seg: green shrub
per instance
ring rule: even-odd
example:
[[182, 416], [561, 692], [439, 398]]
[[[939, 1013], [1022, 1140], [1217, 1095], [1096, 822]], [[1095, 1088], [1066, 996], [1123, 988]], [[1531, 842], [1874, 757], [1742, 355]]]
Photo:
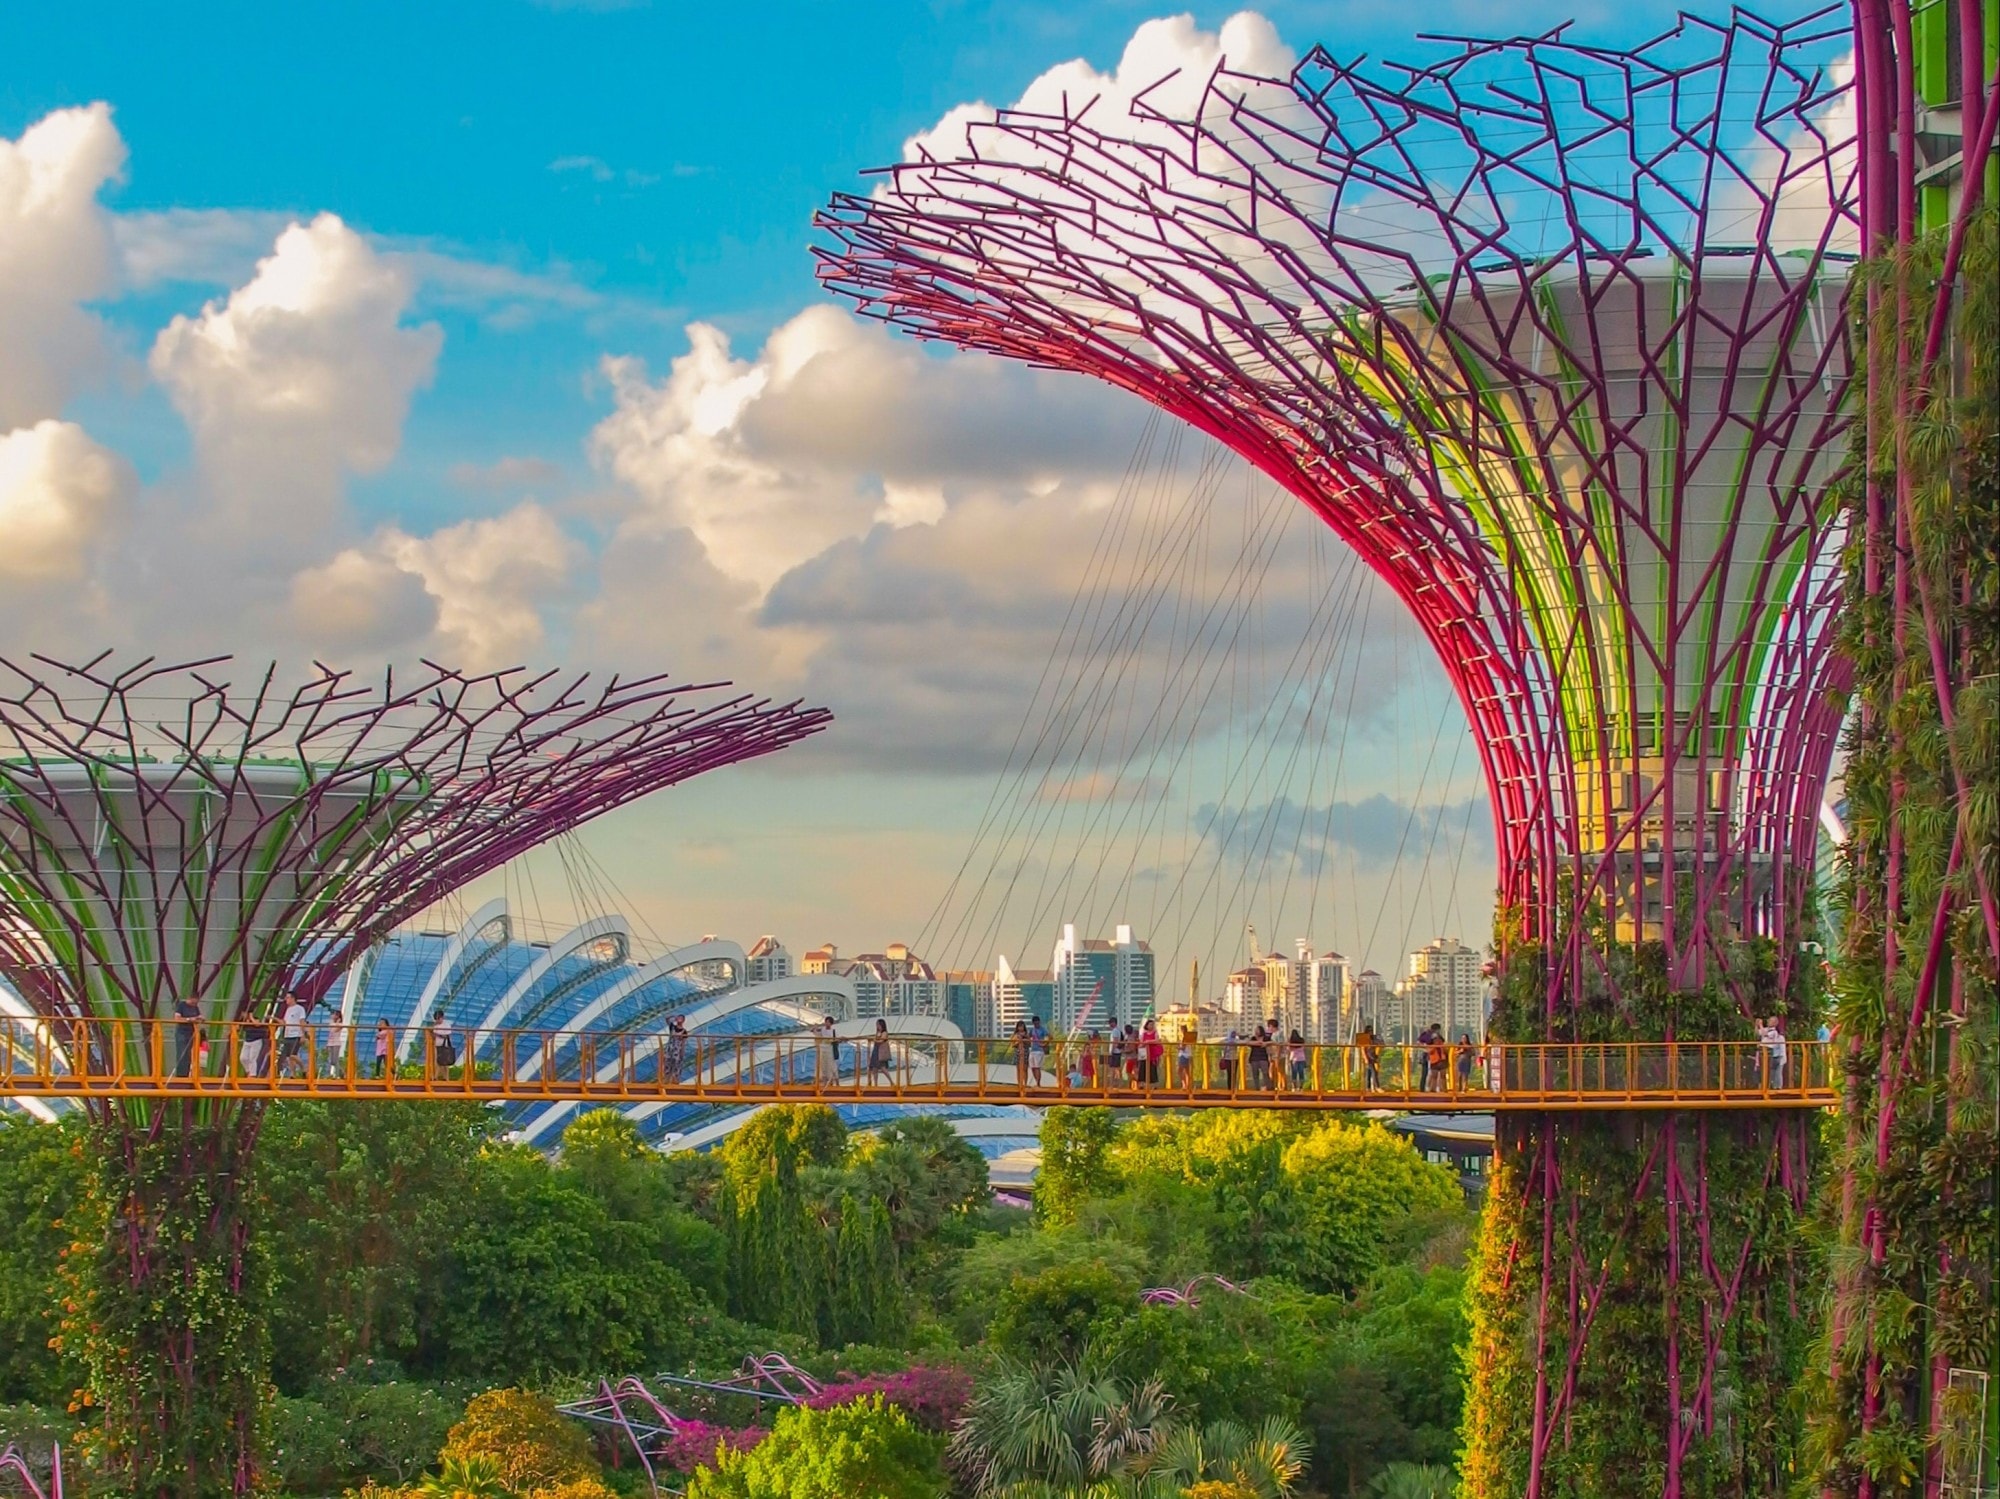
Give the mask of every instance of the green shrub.
[[290, 1493], [325, 1494], [371, 1482], [398, 1485], [410, 1484], [434, 1461], [459, 1412], [451, 1400], [438, 1392], [412, 1383], [354, 1384], [332, 1380], [318, 1386], [305, 1398], [278, 1397], [274, 1403], [266, 1464], [278, 1487]]
[[412, 1482], [440, 1451], [460, 1409], [448, 1396], [420, 1384], [400, 1382], [347, 1386], [335, 1402], [331, 1391], [327, 1397], [345, 1416], [347, 1445], [356, 1475], [402, 1485]]
[[1133, 1280], [1098, 1260], [1079, 1264], [1055, 1265], [1013, 1283], [1001, 1292], [998, 1307], [987, 1336], [993, 1351], [1019, 1362], [1037, 1364], [1077, 1361], [1090, 1338], [1092, 1325], [1108, 1315], [1136, 1312], [1138, 1287]]
[[339, 1414], [316, 1399], [278, 1396], [272, 1404], [270, 1435], [263, 1457], [269, 1475], [279, 1489], [293, 1494], [329, 1494], [337, 1491], [348, 1482], [365, 1476], [353, 1470], [352, 1457], [345, 1442], [345, 1423]]
[[822, 1410], [792, 1406], [779, 1413], [769, 1437], [748, 1451], [723, 1451], [714, 1469], [702, 1468], [688, 1484], [687, 1499], [886, 1499], [935, 1499], [944, 1491], [940, 1440], [918, 1430], [900, 1411], [886, 1407], [880, 1397]]

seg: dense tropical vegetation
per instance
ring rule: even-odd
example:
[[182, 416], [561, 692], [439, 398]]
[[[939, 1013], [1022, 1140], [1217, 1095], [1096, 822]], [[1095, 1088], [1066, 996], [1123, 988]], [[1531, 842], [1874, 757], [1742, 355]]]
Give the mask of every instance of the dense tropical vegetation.
[[[645, 1490], [630, 1454], [557, 1413], [554, 1404], [623, 1374], [727, 1375], [747, 1354], [778, 1350], [828, 1383], [806, 1406], [723, 1412], [678, 1434], [663, 1478], [701, 1499], [795, 1499], [823, 1495], [1268, 1499], [1444, 1491], [1458, 1443], [1464, 1266], [1472, 1223], [1456, 1179], [1377, 1124], [1224, 1110], [1128, 1121], [1104, 1109], [1050, 1111], [1044, 1130], [1045, 1162], [1034, 1213], [993, 1200], [983, 1157], [939, 1120], [915, 1119], [856, 1136], [827, 1108], [768, 1109], [710, 1155], [659, 1155], [615, 1112], [583, 1113], [552, 1158], [500, 1138], [492, 1112], [474, 1105], [298, 1102], [272, 1107], [262, 1131], [256, 1181], [259, 1282], [242, 1293], [270, 1333], [273, 1379], [265, 1441], [267, 1487], [288, 1493], [486, 1499], [593, 1499]], [[73, 1488], [90, 1484], [94, 1394], [70, 1339], [64, 1260], [88, 1183], [77, 1127], [0, 1119], [0, 1442], [18, 1440], [32, 1459], [62, 1441]], [[1141, 1294], [1163, 1285], [1191, 1289], [1167, 1304]]]

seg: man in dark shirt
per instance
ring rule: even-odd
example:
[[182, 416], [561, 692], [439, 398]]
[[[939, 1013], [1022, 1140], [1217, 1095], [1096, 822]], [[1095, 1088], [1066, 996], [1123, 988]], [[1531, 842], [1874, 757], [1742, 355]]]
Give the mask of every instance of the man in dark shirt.
[[186, 1079], [192, 1072], [198, 1036], [198, 1024], [202, 1017], [201, 1006], [187, 995], [181, 995], [172, 1009], [177, 1022], [175, 1029], [176, 1044], [173, 1076]]

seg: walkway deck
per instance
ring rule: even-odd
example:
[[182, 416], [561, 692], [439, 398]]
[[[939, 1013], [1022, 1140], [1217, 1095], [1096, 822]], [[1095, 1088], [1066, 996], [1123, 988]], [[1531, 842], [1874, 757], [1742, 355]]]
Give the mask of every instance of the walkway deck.
[[1165, 1108], [1236, 1107], [1349, 1111], [1421, 1109], [1430, 1112], [1822, 1108], [1838, 1103], [1837, 1058], [1827, 1043], [1790, 1042], [1782, 1075], [1757, 1043], [1625, 1043], [1455, 1048], [1445, 1078], [1426, 1088], [1421, 1049], [1390, 1046], [1370, 1060], [1354, 1046], [1273, 1047], [1270, 1069], [1251, 1067], [1248, 1043], [1233, 1065], [1221, 1042], [1198, 1043], [1185, 1064], [1171, 1042], [1157, 1061], [1113, 1074], [1107, 1051], [1084, 1054], [1052, 1046], [1039, 1079], [1010, 1042], [898, 1036], [886, 1038], [886, 1065], [865, 1038], [843, 1038], [836, 1049], [809, 1034], [690, 1038], [679, 1046], [657, 1033], [486, 1031], [474, 1035], [473, 1065], [440, 1066], [428, 1044], [426, 1062], [376, 1071], [372, 1032], [348, 1050], [316, 1032], [273, 1068], [261, 1027], [212, 1023], [195, 1029], [178, 1025], [92, 1023], [80, 1039], [65, 1022], [50, 1022], [25, 1039], [14, 1027], [0, 1027], [0, 1097], [230, 1097], [738, 1104], [781, 1102], [1052, 1105], [1066, 1103]]

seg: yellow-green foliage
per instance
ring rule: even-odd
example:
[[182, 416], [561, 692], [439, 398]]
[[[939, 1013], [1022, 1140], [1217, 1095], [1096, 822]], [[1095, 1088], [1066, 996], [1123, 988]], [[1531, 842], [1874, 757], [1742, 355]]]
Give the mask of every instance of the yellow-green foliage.
[[582, 1480], [599, 1480], [601, 1471], [582, 1432], [544, 1397], [518, 1388], [485, 1392], [469, 1401], [464, 1418], [453, 1427], [440, 1454], [440, 1466], [476, 1458], [490, 1458], [505, 1489], [521, 1495], [556, 1489]]
[[421, 1499], [514, 1499], [509, 1489], [501, 1479], [499, 1463], [489, 1454], [475, 1454], [442, 1459], [439, 1474], [424, 1478], [415, 1490]]
[[880, 1396], [826, 1409], [788, 1407], [779, 1414], [768, 1438], [747, 1451], [722, 1450], [714, 1468], [701, 1468], [687, 1486], [688, 1499], [894, 1499], [938, 1499], [945, 1487], [939, 1463], [942, 1441], [916, 1428], [898, 1409], [885, 1406]]

